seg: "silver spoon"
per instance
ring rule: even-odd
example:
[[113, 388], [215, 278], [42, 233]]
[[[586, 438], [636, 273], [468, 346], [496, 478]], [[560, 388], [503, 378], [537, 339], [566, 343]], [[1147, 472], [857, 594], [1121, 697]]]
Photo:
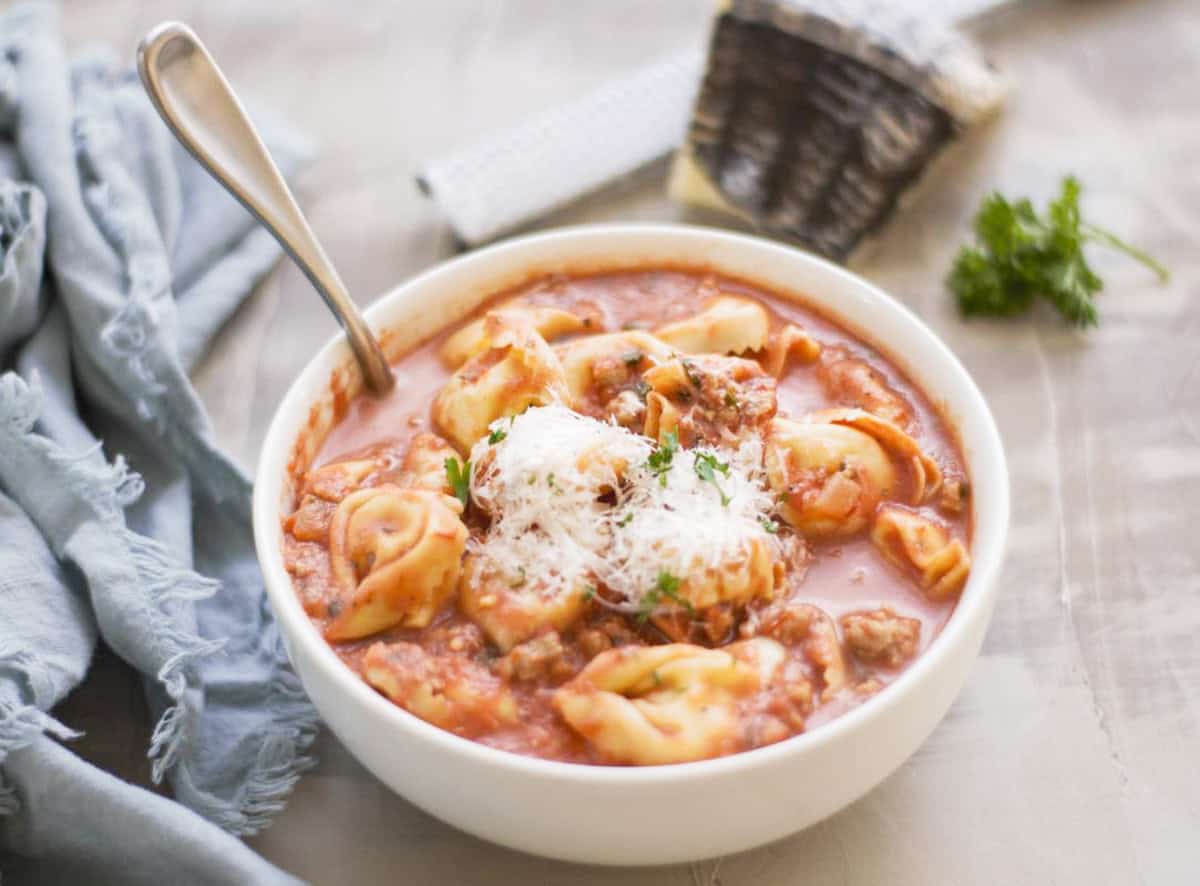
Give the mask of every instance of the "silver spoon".
[[394, 379], [381, 348], [308, 223], [231, 86], [194, 32], [181, 22], [166, 22], [152, 29], [141, 41], [137, 54], [139, 75], [154, 106], [176, 137], [198, 162], [267, 228], [310, 280], [344, 329], [369, 391], [381, 396], [393, 387]]

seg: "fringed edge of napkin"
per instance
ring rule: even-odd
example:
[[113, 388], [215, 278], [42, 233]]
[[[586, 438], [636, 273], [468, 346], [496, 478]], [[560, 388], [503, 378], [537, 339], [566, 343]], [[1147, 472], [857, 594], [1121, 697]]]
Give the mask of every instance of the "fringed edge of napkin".
[[[34, 704], [14, 705], [0, 702], [0, 766], [9, 755], [26, 747], [43, 734], [49, 734], [63, 740], [77, 738], [81, 733], [69, 728]], [[23, 674], [30, 685], [33, 697], [37, 699], [43, 696], [37, 685], [39, 677], [38, 671], [31, 667], [33, 655], [25, 649], [7, 652], [0, 650], [0, 668], [10, 669]], [[20, 810], [19, 798], [14, 788], [7, 783], [0, 770], [0, 816], [13, 814]]]
[[[285, 806], [289, 794], [304, 773], [316, 765], [316, 759], [304, 751], [316, 737], [320, 722], [297, 676], [287, 668], [277, 667], [272, 679], [272, 689], [293, 704], [310, 712], [297, 715], [296, 722], [263, 735], [256, 760], [239, 791], [235, 802], [229, 803], [199, 791], [192, 793], [192, 808], [223, 829], [239, 836], [250, 836], [264, 829]], [[276, 633], [277, 653], [283, 655], [282, 641]], [[272, 623], [271, 630], [278, 630]]]
[[[33, 430], [41, 411], [41, 390], [36, 374], [29, 383], [12, 371], [0, 377], [0, 438], [5, 446], [22, 447], [31, 459], [51, 466], [60, 480], [93, 514], [112, 542], [124, 546], [141, 586], [147, 589], [154, 636], [165, 647], [166, 659], [155, 676], [172, 702], [155, 725], [148, 754], [156, 784], [178, 761], [188, 733], [187, 689], [197, 688], [192, 663], [221, 649], [225, 642], [208, 640], [177, 625], [172, 607], [208, 598], [221, 588], [219, 583], [177, 563], [164, 546], [126, 527], [122, 508], [134, 503], [144, 490], [143, 480], [118, 456], [110, 463], [96, 456], [96, 447], [74, 456]], [[279, 722], [263, 733], [261, 750], [236, 797], [230, 801], [194, 787], [188, 773], [179, 773], [188, 788], [190, 805], [222, 828], [242, 836], [261, 830], [280, 809], [301, 774], [316, 763], [306, 752], [316, 734], [319, 721], [295, 675], [285, 665], [279, 635], [272, 686], [284, 699], [296, 702], [293, 722]], [[26, 745], [43, 731], [65, 738], [75, 735], [48, 715], [23, 714], [21, 737]], [[15, 797], [0, 786], [0, 814], [14, 811]], [[59, 557], [66, 555], [57, 539], [47, 538]], [[29, 502], [20, 502], [29, 512]]]

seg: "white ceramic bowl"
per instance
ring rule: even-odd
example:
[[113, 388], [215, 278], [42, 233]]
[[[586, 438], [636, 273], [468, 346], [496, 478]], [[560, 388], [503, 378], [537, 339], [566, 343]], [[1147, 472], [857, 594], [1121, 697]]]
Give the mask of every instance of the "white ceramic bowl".
[[285, 570], [281, 554], [281, 504], [292, 499], [286, 470], [290, 456], [307, 457], [331, 419], [332, 387], [354, 388], [348, 348], [340, 334], [319, 352], [290, 387], [271, 423], [260, 459], [254, 503], [254, 531], [267, 591], [294, 667], [324, 720], [357, 759], [390, 787], [424, 810], [472, 834], [519, 850], [579, 862], [620, 865], [680, 862], [746, 850], [810, 826], [861, 796], [899, 766], [931, 732], [957, 695], [979, 650], [993, 607], [1009, 515], [1008, 474], [998, 432], [981, 394], [951, 352], [907, 309], [865, 281], [826, 261], [762, 239], [692, 227], [622, 224], [559, 230], [500, 243], [439, 265], [382, 296], [366, 313], [374, 328], [388, 331], [384, 347], [394, 356], [474, 308], [482, 299], [535, 273], [587, 271], [615, 266], [696, 265], [754, 281], [781, 295], [795, 294], [822, 308], [891, 356], [943, 408], [960, 433], [973, 490], [973, 570], [956, 610], [930, 648], [885, 691], [827, 725], [771, 746], [715, 760], [655, 767], [602, 767], [546, 761], [494, 750], [433, 727], [378, 695], [337, 658], [305, 615]]

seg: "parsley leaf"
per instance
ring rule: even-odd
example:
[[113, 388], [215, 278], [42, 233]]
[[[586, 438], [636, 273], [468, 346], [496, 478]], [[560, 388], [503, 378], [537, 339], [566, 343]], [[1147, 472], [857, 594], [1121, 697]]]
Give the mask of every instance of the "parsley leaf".
[[456, 457], [448, 457], [444, 463], [448, 482], [456, 496], [462, 504], [464, 508], [468, 505], [470, 493], [470, 481], [471, 467], [469, 459], [461, 463]]
[[622, 528], [630, 524], [634, 518], [634, 513], [632, 510], [625, 513], [621, 519], [617, 522], [617, 526]]
[[769, 518], [764, 517], [760, 519], [760, 524], [765, 531], [770, 534], [777, 534], [779, 530], [779, 526], [777, 522]]
[[695, 611], [690, 601], [680, 596], [678, 592], [681, 582], [679, 578], [664, 570], [660, 570], [657, 577], [655, 587], [648, 591], [642, 598], [639, 604], [637, 618], [638, 624], [644, 624], [664, 597], [685, 608], [690, 618], [695, 616]]
[[729, 465], [718, 460], [714, 455], [706, 453], [697, 453], [694, 460], [694, 468], [697, 475], [704, 481], [712, 484], [720, 494], [722, 505], [727, 507], [731, 499], [721, 487], [715, 475], [719, 473], [727, 477], [729, 472]]
[[657, 476], [662, 487], [667, 487], [667, 475], [671, 468], [674, 455], [679, 449], [679, 443], [677, 435], [673, 430], [665, 434], [664, 442], [648, 457], [647, 466], [653, 475]]
[[508, 433], [502, 428], [497, 428], [492, 430], [488, 437], [488, 443], [494, 445], [504, 440]]
[[1127, 244], [1109, 232], [1081, 220], [1079, 205], [1081, 184], [1071, 175], [1062, 180], [1060, 193], [1041, 217], [1027, 198], [1011, 202], [996, 192], [983, 201], [973, 223], [977, 244], [962, 246], [945, 281], [964, 316], [1010, 316], [1026, 312], [1039, 297], [1049, 301], [1067, 321], [1083, 329], [1097, 324], [1098, 318], [1093, 296], [1103, 288], [1103, 282], [1087, 263], [1083, 247], [1091, 241], [1119, 250], [1151, 269], [1163, 283], [1170, 277], [1168, 271], [1145, 252]]

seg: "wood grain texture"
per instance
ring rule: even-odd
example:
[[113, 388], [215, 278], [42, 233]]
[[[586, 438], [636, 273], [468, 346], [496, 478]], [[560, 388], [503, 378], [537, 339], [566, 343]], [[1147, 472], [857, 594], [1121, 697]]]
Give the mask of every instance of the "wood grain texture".
[[[998, 607], [981, 659], [949, 716], [917, 754], [880, 787], [842, 813], [791, 839], [740, 856], [672, 868], [621, 870], [573, 867], [512, 853], [465, 836], [421, 813], [377, 783], [327, 734], [318, 741], [321, 765], [303, 780], [284, 815], [251, 843], [275, 863], [316, 883], [787, 884], [1186, 884], [1200, 878], [1200, 557], [1191, 524], [1200, 496], [1200, 224], [1200, 106], [1200, 5], [1191, 0], [1036, 3], [996, 18], [981, 37], [1015, 86], [1006, 114], [940, 160], [929, 187], [854, 267], [921, 314], [965, 362], [996, 412], [1010, 458], [1014, 507], [1010, 549]], [[361, 302], [454, 252], [453, 238], [410, 181], [420, 161], [661, 53], [705, 38], [709, 0], [564, 4], [550, 0], [322, 3], [315, 0], [98, 1], [68, 5], [65, 16], [73, 45], [96, 39], [130, 50], [146, 27], [168, 16], [190, 21], [241, 90], [269, 103], [320, 138], [322, 157], [305, 179], [305, 202], [318, 233]], [[1087, 183], [1087, 211], [1161, 258], [1175, 274], [1166, 288], [1119, 256], [1096, 255], [1106, 282], [1100, 328], [1084, 336], [1065, 329], [1049, 313], [1009, 323], [962, 323], [947, 300], [940, 281], [980, 196], [992, 188], [1044, 199], [1068, 170]], [[335, 328], [301, 274], [283, 265], [231, 322], [195, 376], [225, 444], [251, 466], [270, 414], [292, 376]], [[106, 666], [74, 696], [63, 716], [90, 729], [77, 746], [127, 777], [145, 781], [144, 743], [130, 742], [120, 753], [97, 712], [112, 707], [142, 717], [121, 668]], [[695, 218], [665, 201], [661, 167], [542, 221], [543, 226], [589, 220]]]

